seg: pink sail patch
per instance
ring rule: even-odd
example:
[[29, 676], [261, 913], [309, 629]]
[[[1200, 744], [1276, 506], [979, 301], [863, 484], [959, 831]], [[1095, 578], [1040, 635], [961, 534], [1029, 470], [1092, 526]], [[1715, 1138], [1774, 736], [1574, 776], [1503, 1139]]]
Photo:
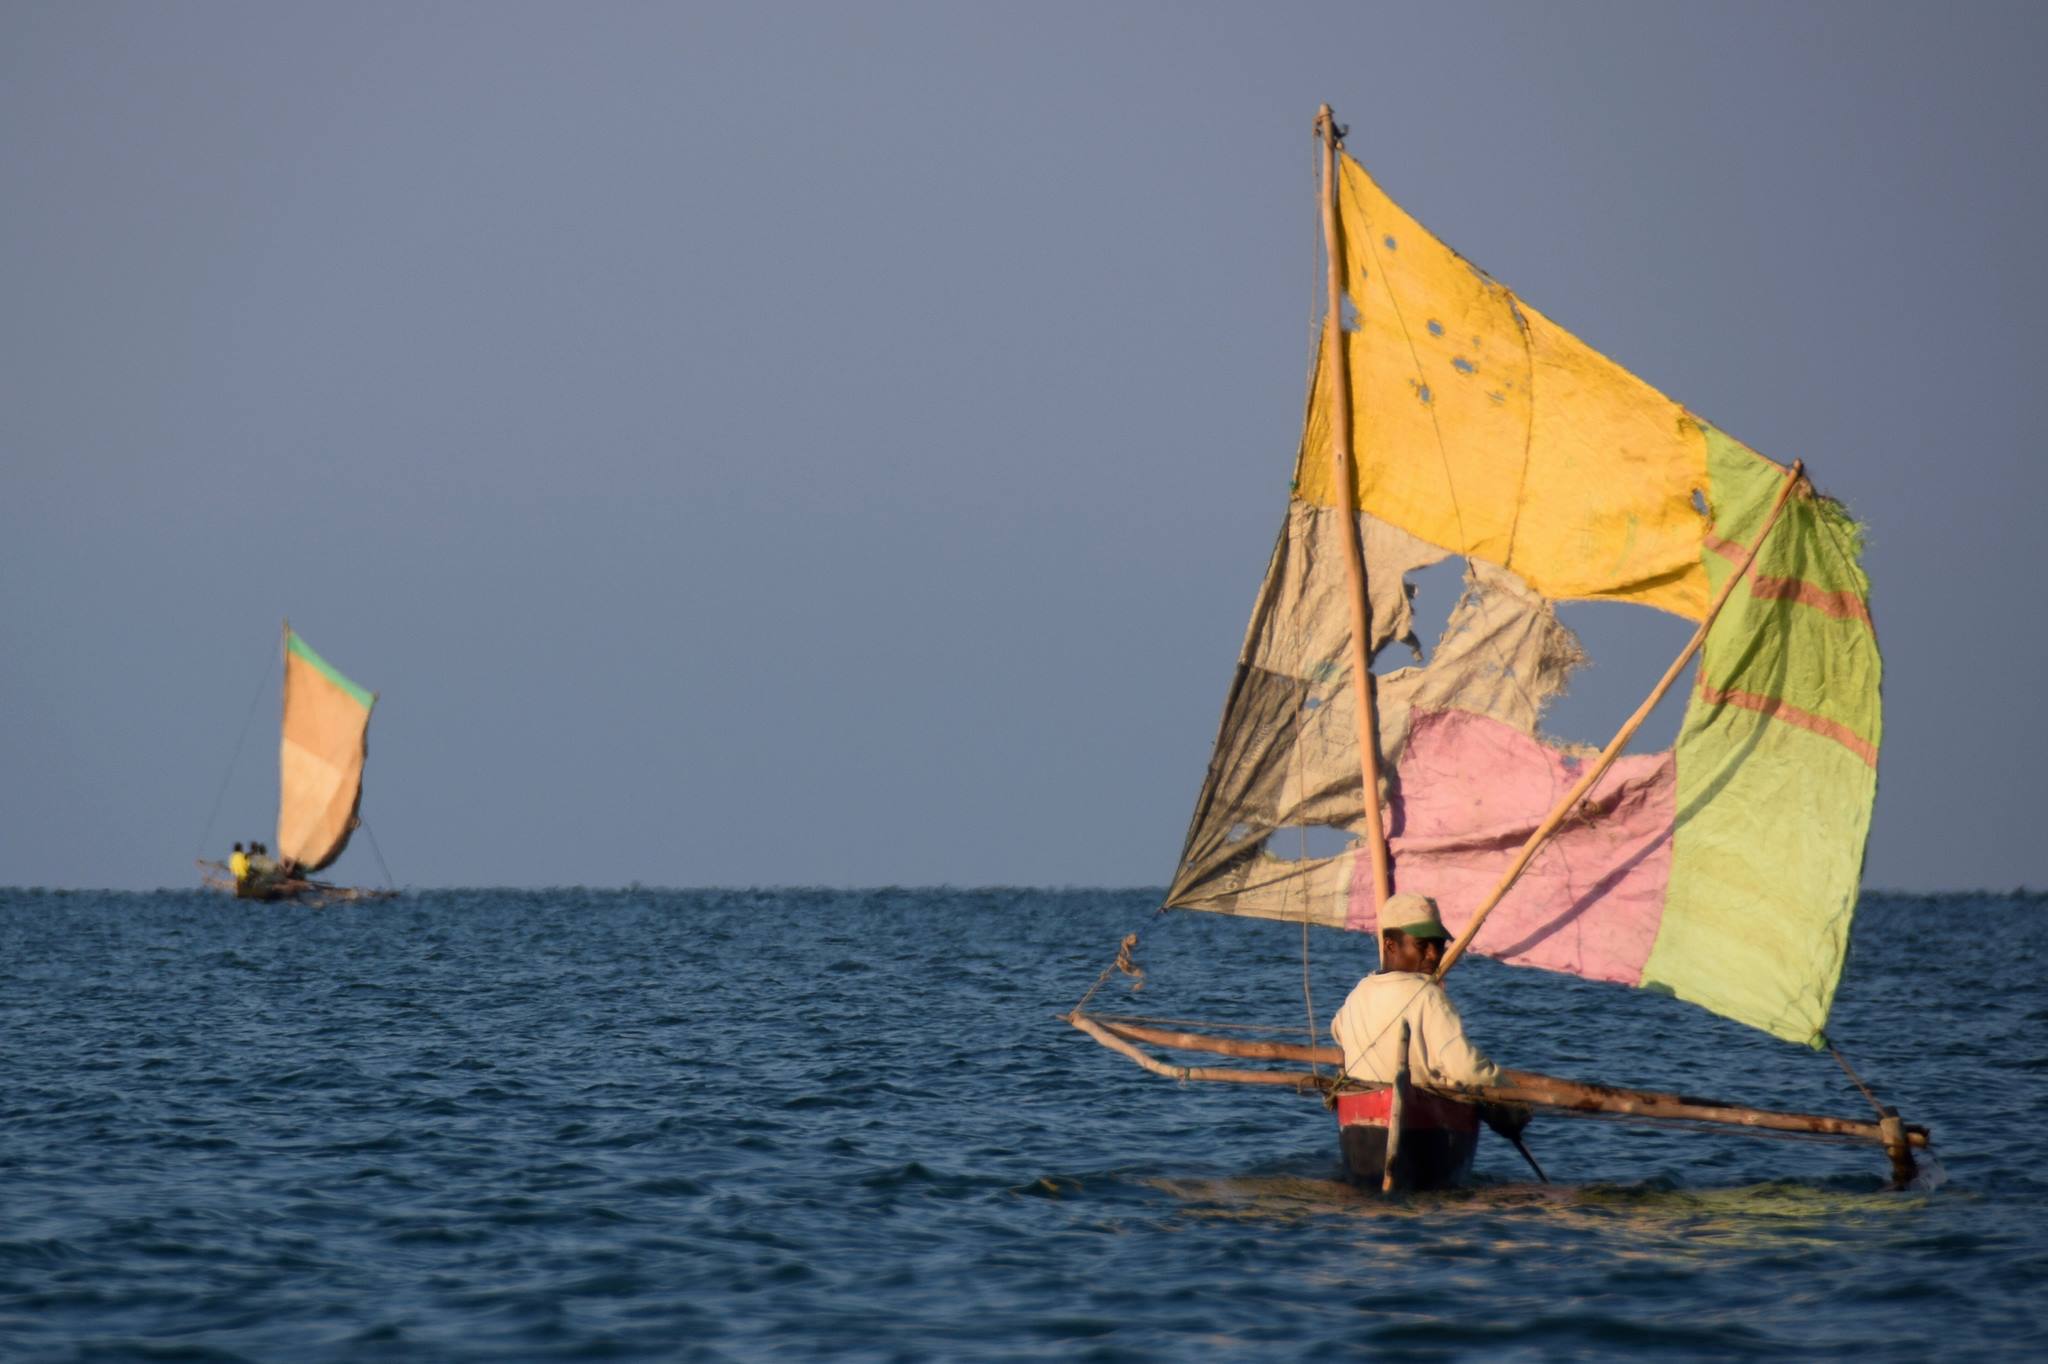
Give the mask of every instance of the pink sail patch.
[[[1486, 921], [1473, 950], [1504, 961], [1634, 986], [1639, 982], [1661, 921], [1672, 858], [1676, 777], [1675, 757], [1670, 753], [1618, 758], [1574, 817], [1556, 832]], [[1395, 887], [1436, 898], [1447, 927], [1457, 933], [1506, 871], [1527, 838], [1583, 773], [1582, 763], [1497, 720], [1467, 711], [1416, 712], [1397, 772], [1399, 793], [1391, 807], [1388, 832]], [[1346, 926], [1362, 932], [1375, 929], [1369, 861], [1360, 857], [1352, 881]]]

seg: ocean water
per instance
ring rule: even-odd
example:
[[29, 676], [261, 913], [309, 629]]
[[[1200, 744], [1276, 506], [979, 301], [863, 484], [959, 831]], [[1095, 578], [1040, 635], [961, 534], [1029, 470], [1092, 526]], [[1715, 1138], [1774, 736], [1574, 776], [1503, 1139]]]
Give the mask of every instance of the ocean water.
[[[1153, 916], [1149, 891], [887, 889], [874, 891], [460, 891], [312, 911], [182, 893], [0, 893], [0, 1359], [1323, 1359], [1340, 1350], [1427, 1359], [2025, 1356], [2048, 1348], [2048, 902], [2030, 896], [1867, 897], [1832, 1025], [1835, 1037], [1879, 1095], [1936, 1133], [1930, 1187], [1890, 1194], [1876, 1149], [1539, 1115], [1526, 1136], [1553, 1182], [1539, 1185], [1510, 1147], [1485, 1134], [1473, 1189], [1387, 1200], [1341, 1182], [1332, 1120], [1312, 1097], [1154, 1078], [1059, 1022], [1136, 928], [1145, 989], [1114, 975], [1090, 1007], [1152, 1016], [1319, 1026], [1369, 960], [1369, 942], [1322, 931], [1310, 937], [1307, 999], [1299, 928], [1200, 915]], [[1510, 1066], [1858, 1117], [1869, 1108], [1828, 1056], [1780, 1043], [1667, 999], [1472, 961], [1451, 979], [1474, 1039]]]

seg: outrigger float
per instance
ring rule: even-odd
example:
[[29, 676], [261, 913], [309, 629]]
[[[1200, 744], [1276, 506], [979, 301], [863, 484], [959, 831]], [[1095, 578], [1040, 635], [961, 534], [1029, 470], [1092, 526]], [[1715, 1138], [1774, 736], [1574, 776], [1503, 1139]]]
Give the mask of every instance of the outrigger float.
[[[1329, 1101], [1351, 1175], [1379, 1188], [1435, 1188], [1464, 1178], [1490, 1105], [1863, 1142], [1887, 1153], [1894, 1188], [1910, 1183], [1930, 1134], [1877, 1101], [1825, 1034], [1859, 892], [1881, 740], [1880, 663], [1856, 523], [1805, 476], [1754, 452], [1588, 346], [1446, 246], [1391, 200], [1342, 146], [1343, 132], [1323, 106], [1318, 200], [1327, 270], [1319, 353], [1284, 521], [1253, 610], [1202, 789], [1163, 908], [1277, 919], [1377, 935], [1378, 908], [1395, 888], [1433, 895], [1454, 935], [1437, 980], [1469, 949], [1502, 961], [1671, 995], [1789, 1042], [1831, 1051], [1876, 1111], [1874, 1121], [1796, 1113], [1513, 1071], [1488, 1089], [1427, 1084], [1403, 1067], [1391, 1084], [1361, 1085], [1311, 1025], [1308, 1042], [1260, 1041], [1085, 1011], [1115, 969], [1136, 975], [1134, 934], [1066, 1021], [1104, 1046], [1169, 1079], [1293, 1087]], [[1693, 637], [1610, 742], [1598, 751], [1542, 734], [1544, 710], [1588, 656], [1555, 607], [1572, 599], [1620, 602], [1694, 621]], [[1464, 592], [1427, 660], [1414, 631], [1408, 574], [1456, 555], [1465, 560]], [[1696, 656], [1699, 661], [1677, 743], [1665, 753], [1620, 755]], [[1309, 1071], [1168, 1062], [1145, 1048], [1310, 1065]], [[1415, 664], [1374, 676], [1371, 662], [1397, 640], [1414, 650]], [[1342, 835], [1339, 852], [1307, 856], [1308, 834]]]

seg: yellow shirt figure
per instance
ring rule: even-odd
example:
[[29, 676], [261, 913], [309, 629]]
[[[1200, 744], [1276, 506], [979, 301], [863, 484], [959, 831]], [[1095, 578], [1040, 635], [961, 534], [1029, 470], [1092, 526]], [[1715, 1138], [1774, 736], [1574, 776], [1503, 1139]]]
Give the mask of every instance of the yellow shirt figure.
[[250, 867], [248, 855], [237, 844], [228, 861], [228, 867], [233, 877], [238, 883], [244, 881], [248, 878]]

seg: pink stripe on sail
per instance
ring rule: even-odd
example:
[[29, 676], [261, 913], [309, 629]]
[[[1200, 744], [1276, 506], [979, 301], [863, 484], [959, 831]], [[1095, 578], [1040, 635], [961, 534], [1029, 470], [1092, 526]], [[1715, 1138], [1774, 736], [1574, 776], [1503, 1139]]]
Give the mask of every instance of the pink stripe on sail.
[[[1592, 817], [1568, 820], [1537, 855], [1477, 935], [1473, 950], [1508, 962], [1631, 985], [1638, 983], [1660, 925], [1670, 871], [1675, 810], [1675, 758], [1667, 753], [1619, 758], [1580, 809]], [[1447, 926], [1456, 933], [1510, 865], [1525, 840], [1582, 773], [1580, 762], [1499, 721], [1467, 711], [1417, 712], [1397, 771], [1399, 794], [1392, 806], [1389, 825], [1395, 889], [1421, 892], [1437, 900]], [[1365, 932], [1374, 928], [1369, 860], [1360, 857], [1354, 869], [1347, 926]]]

